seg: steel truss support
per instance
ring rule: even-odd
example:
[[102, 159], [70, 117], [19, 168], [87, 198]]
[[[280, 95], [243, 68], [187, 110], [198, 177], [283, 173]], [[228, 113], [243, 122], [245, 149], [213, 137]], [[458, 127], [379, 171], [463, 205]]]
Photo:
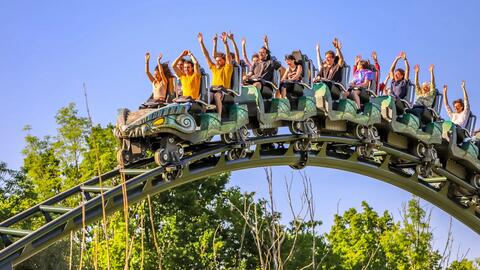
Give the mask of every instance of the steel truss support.
[[[417, 156], [381, 145], [371, 158], [360, 157], [355, 148], [363, 142], [356, 139], [331, 136], [280, 135], [270, 137], [251, 139], [245, 149], [246, 155], [231, 160], [226, 154], [236, 146], [221, 143], [213, 144], [181, 160], [181, 165], [176, 167], [153, 167], [153, 159], [146, 159], [130, 165], [122, 172], [134, 178], [127, 179], [126, 185], [129, 203], [138, 202], [151, 195], [204, 178], [222, 173], [258, 167], [287, 165], [299, 169], [305, 166], [313, 166], [338, 169], [371, 177], [389, 183], [414, 194], [432, 203], [458, 219], [480, 235], [480, 219], [478, 201], [479, 191], [465, 180], [460, 178], [441, 168], [436, 169], [437, 177], [427, 179], [419, 176], [416, 170], [407, 168], [421, 162]], [[4, 242], [8, 246], [0, 251], [0, 270], [9, 269], [32, 256], [72, 232], [82, 227], [82, 204], [72, 209], [60, 204], [68, 198], [81, 194], [86, 198], [85, 207], [85, 220], [88, 225], [102, 217], [101, 191], [106, 203], [105, 207], [108, 214], [123, 208], [123, 199], [121, 185], [99, 188], [99, 178], [97, 177], [56, 196], [7, 220], [0, 223], [0, 233]], [[12, 226], [42, 211], [57, 214], [48, 218], [43, 226], [33, 231], [15, 230]], [[451, 196], [449, 190], [458, 186], [470, 193], [466, 203]], [[102, 180], [106, 182], [119, 177], [121, 171], [115, 170], [102, 175]], [[20, 238], [14, 242], [9, 239], [16, 236]]]

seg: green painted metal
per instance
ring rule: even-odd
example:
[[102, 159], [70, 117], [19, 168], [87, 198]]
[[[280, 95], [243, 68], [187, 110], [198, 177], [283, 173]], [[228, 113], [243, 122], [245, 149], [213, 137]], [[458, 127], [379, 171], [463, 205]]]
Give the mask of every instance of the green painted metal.
[[120, 170], [120, 172], [126, 175], [139, 175], [144, 173], [150, 170], [146, 169], [122, 169], [124, 170]]
[[39, 207], [41, 211], [55, 213], [63, 214], [68, 212], [74, 209], [69, 207], [56, 206], [44, 205], [40, 205]]
[[400, 134], [407, 136], [428, 144], [442, 144], [442, 122], [434, 122], [427, 124], [425, 131], [422, 130], [420, 120], [417, 116], [409, 113], [405, 113], [401, 115], [397, 115], [397, 111], [394, 98], [391, 96], [382, 96], [374, 98], [372, 102], [381, 108], [381, 116], [383, 120], [387, 122], [391, 131]]
[[103, 191], [104, 192], [106, 192], [112, 189], [111, 187], [107, 187], [91, 186], [83, 186], [82, 185], [81, 190], [85, 192], [99, 193]]
[[[480, 212], [478, 183], [471, 184], [469, 177], [477, 177], [480, 170], [479, 151], [477, 146], [470, 142], [460, 144], [456, 140], [456, 127], [448, 122], [431, 122], [422, 128], [419, 118], [407, 112], [397, 117], [395, 102], [390, 96], [375, 97], [365, 104], [362, 113], [358, 114], [354, 102], [348, 99], [333, 100], [331, 90], [326, 83], [316, 83], [311, 90], [305, 88], [303, 96], [291, 100], [274, 98], [265, 102], [255, 86], [243, 86], [240, 95], [235, 97], [235, 104], [228, 107], [229, 119], [221, 119], [216, 113], [200, 112], [189, 103], [168, 105], [158, 109], [146, 109], [135, 112], [121, 109], [114, 133], [122, 142], [121, 159], [127, 160], [126, 169], [117, 169], [79, 185], [0, 223], [0, 235], [8, 246], [0, 251], [0, 269], [16, 265], [50, 245], [70, 232], [81, 228], [84, 210], [87, 225], [102, 216], [102, 195], [108, 214], [123, 208], [122, 187], [117, 184], [122, 172], [126, 177], [127, 196], [130, 203], [141, 201], [148, 195], [153, 195], [196, 180], [221, 173], [257, 167], [288, 165], [299, 170], [305, 166], [314, 166], [338, 169], [368, 176], [389, 183], [423, 198], [447, 212], [480, 234]], [[216, 135], [240, 133], [244, 128], [257, 129], [257, 138], [243, 138], [230, 144], [221, 142], [204, 143]], [[298, 135], [274, 135], [271, 131], [283, 126], [291, 126], [292, 133], [299, 122], [313, 124], [308, 128], [316, 130]], [[32, 231], [15, 229], [15, 225], [40, 213], [45, 219], [44, 225]], [[174, 161], [176, 166], [154, 167], [153, 158], [131, 161], [143, 157], [148, 147], [154, 147], [156, 164], [169, 164]], [[85, 200], [72, 208], [64, 205], [70, 197], [82, 195]], [[159, 161], [168, 150], [168, 157], [178, 154], [186, 154], [181, 158]], [[384, 133], [383, 138], [377, 134], [377, 127]], [[8, 236], [18, 236], [23, 238], [11, 240]], [[420, 152], [420, 141], [426, 144]], [[239, 150], [243, 151], [241, 155], [232, 155]], [[190, 145], [195, 145], [192, 151], [187, 149]], [[425, 165], [431, 170], [425, 174]], [[436, 150], [442, 156], [437, 159]], [[124, 150], [136, 157], [131, 158]], [[61, 214], [53, 217], [49, 213]], [[100, 188], [100, 178], [103, 182]]]
[[[344, 98], [334, 101], [329, 87], [325, 83], [321, 82], [313, 84], [313, 90], [317, 108], [327, 115], [330, 120], [335, 121], [346, 120], [358, 124], [367, 126], [380, 123], [381, 119], [381, 114], [380, 107], [377, 103], [368, 102], [364, 105], [364, 109], [362, 113], [358, 114], [355, 102], [349, 99], [344, 99]], [[334, 103], [337, 102], [337, 108], [334, 110]]]
[[448, 150], [450, 155], [456, 160], [468, 166], [468, 168], [475, 170], [480, 171], [480, 160], [478, 159], [480, 152], [478, 147], [471, 140], [459, 142], [457, 136], [457, 126], [450, 121], [444, 121], [442, 125], [442, 130], [443, 137], [447, 139], [448, 143]]
[[4, 227], [0, 227], [0, 233], [3, 234], [20, 237], [23, 237], [32, 233], [32, 231], [28, 230], [19, 229]]
[[[417, 195], [445, 210], [478, 233], [480, 233], [480, 219], [478, 206], [473, 205], [463, 205], [447, 196], [449, 188], [459, 184], [478, 195], [478, 191], [462, 179], [458, 179], [440, 168], [437, 172], [446, 179], [442, 187], [428, 185], [428, 179], [422, 179], [415, 173], [408, 175], [396, 169], [392, 169], [392, 161], [402, 151], [384, 146], [381, 150], [381, 155], [377, 155], [375, 160], [365, 161], [359, 157], [355, 151], [335, 146], [349, 143], [353, 145], [358, 144], [358, 140], [344, 137], [326, 136], [309, 137], [305, 136], [283, 135], [250, 140], [253, 148], [245, 158], [231, 161], [226, 159], [226, 152], [233, 149], [231, 145], [217, 144], [182, 159], [184, 166], [182, 176], [172, 181], [168, 181], [163, 167], [156, 167], [128, 180], [126, 184], [129, 203], [134, 203], [142, 200], [148, 195], [153, 195], [196, 180], [221, 173], [257, 167], [286, 165], [295, 166], [302, 162], [309, 166], [327, 167], [356, 173], [372, 177], [391, 184]], [[11, 262], [15, 265], [28, 258], [66, 235], [71, 231], [80, 229], [82, 225], [82, 208], [80, 204], [72, 210], [56, 218], [33, 232], [25, 231], [24, 237], [16, 241], [6, 248], [0, 251], [0, 265]], [[109, 214], [123, 207], [121, 186], [116, 186], [103, 194], [106, 202], [106, 210]], [[85, 203], [86, 223], [90, 223], [101, 217], [101, 199], [99, 195], [92, 198]], [[307, 140], [312, 144], [310, 151], [294, 151], [295, 142]], [[261, 144], [282, 143], [288, 147], [284, 148], [280, 147], [273, 150], [262, 150]], [[118, 169], [110, 178], [118, 177], [119, 173]], [[75, 194], [82, 191], [81, 186], [77, 186]], [[3, 228], [15, 225], [11, 221], [9, 226], [0, 224]], [[25, 246], [30, 246], [28, 252], [23, 252]], [[403, 153], [403, 157], [408, 157], [407, 153]], [[415, 156], [410, 159], [416, 161]], [[42, 210], [40, 205], [37, 210]]]

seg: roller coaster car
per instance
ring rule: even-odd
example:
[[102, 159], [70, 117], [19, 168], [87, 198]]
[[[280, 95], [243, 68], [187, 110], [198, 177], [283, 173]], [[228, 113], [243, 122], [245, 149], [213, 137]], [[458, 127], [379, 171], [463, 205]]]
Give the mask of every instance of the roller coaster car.
[[476, 116], [471, 113], [464, 129], [450, 121], [445, 121], [442, 126], [443, 130], [444, 142], [439, 148], [439, 153], [443, 164], [446, 164], [446, 169], [458, 176], [464, 179], [470, 179], [473, 186], [480, 189], [480, 175], [479, 144], [477, 140], [472, 138], [470, 134], [473, 134], [473, 130], [475, 126]]
[[[382, 123], [379, 125], [382, 131], [385, 131], [386, 142], [390, 145], [400, 149], [406, 149], [411, 148], [416, 155], [420, 157], [424, 156], [425, 149], [432, 149], [431, 144], [442, 144], [442, 121], [439, 115], [441, 108], [441, 104], [443, 96], [436, 90], [435, 99], [433, 104], [430, 108], [417, 106], [411, 107], [413, 97], [414, 85], [410, 83], [406, 100], [396, 100], [395, 97], [389, 95], [385, 96], [381, 96], [374, 98], [373, 102], [381, 107], [381, 111]], [[414, 114], [415, 110], [422, 111], [420, 117]]]
[[[251, 121], [249, 126], [253, 131], [255, 136], [265, 136], [277, 134], [277, 128], [283, 126], [288, 125], [292, 133], [297, 134], [317, 134], [317, 125], [314, 119], [316, 115], [315, 101], [313, 96], [313, 92], [306, 92], [304, 88], [309, 89], [312, 81], [312, 63], [308, 58], [299, 51], [292, 52], [302, 64], [304, 74], [302, 82], [294, 84], [294, 88], [296, 89], [293, 95], [289, 94], [288, 99], [276, 98], [272, 98], [268, 95], [262, 95], [261, 91], [251, 85], [243, 87], [242, 94], [234, 100], [240, 104], [247, 104]], [[263, 88], [265, 86], [277, 91], [280, 80], [278, 70], [274, 70], [274, 82], [261, 81]]]
[[[160, 108], [166, 105], [168, 103], [166, 102], [159, 102], [153, 99], [153, 92], [148, 99], [142, 104], [139, 107], [139, 109], [143, 109], [152, 108], [150, 109]], [[174, 76], [169, 79], [168, 87], [166, 95], [166, 101], [170, 101], [174, 99], [175, 97], [175, 90], [177, 87], [177, 80]]]
[[[362, 109], [361, 113], [357, 113], [357, 107], [354, 100], [342, 98], [342, 93], [346, 92], [345, 83], [340, 83], [327, 80], [321, 80], [313, 84], [313, 90], [317, 108], [321, 112], [326, 116], [325, 125], [325, 129], [335, 131], [345, 131], [360, 139], [372, 141], [378, 139], [378, 133], [373, 125], [381, 122], [381, 115], [380, 106], [372, 101], [371, 97], [374, 96], [375, 83], [371, 82], [368, 89], [355, 88], [362, 91], [361, 97]], [[355, 124], [349, 130], [347, 126], [347, 121]], [[343, 69], [350, 69], [346, 65]]]
[[[172, 103], [160, 108], [154, 109], [149, 108], [131, 112], [127, 109], [121, 109], [118, 116], [114, 134], [121, 142], [121, 148], [117, 154], [118, 164], [125, 164], [144, 156], [148, 150], [155, 152], [154, 156], [157, 164], [162, 165], [170, 163], [176, 163], [184, 156], [184, 147], [193, 144], [203, 143], [215, 135], [220, 135], [228, 142], [237, 139], [245, 139], [248, 134], [246, 127], [248, 123], [248, 113], [246, 105], [232, 103], [226, 107], [229, 117], [226, 121], [222, 121], [218, 114], [206, 112], [213, 108], [209, 103], [208, 75], [202, 69], [201, 90], [200, 100], [190, 100], [180, 103]], [[241, 75], [240, 67], [235, 66], [232, 78], [232, 89], [226, 89], [234, 95], [241, 95], [240, 81]]]

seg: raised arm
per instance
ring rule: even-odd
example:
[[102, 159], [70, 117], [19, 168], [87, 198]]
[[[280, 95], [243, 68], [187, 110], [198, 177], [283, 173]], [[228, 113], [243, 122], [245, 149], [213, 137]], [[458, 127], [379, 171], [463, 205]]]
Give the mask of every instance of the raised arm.
[[230, 32], [228, 35], [228, 37], [232, 42], [234, 50], [235, 56], [235, 61], [239, 66], [240, 64], [240, 57], [238, 48], [234, 39], [234, 37], [233, 33]]
[[351, 72], [355, 73], [357, 71], [357, 67], [358, 63], [362, 60], [362, 56], [361, 55], [357, 55], [355, 58], [353, 67], [353, 71]]
[[404, 52], [402, 52], [401, 57], [403, 58], [405, 66], [405, 74], [404, 78], [407, 80], [409, 80], [410, 66], [406, 56], [406, 53]]
[[225, 51], [225, 56], [227, 66], [232, 64], [232, 61], [228, 44], [227, 35], [226, 31], [225, 33], [224, 31], [221, 36], [222, 42], [224, 43]]
[[183, 71], [180, 70], [177, 66], [177, 65], [181, 58], [187, 55], [188, 55], [188, 50], [184, 50], [174, 61], [172, 64], [172, 67], [177, 77], [179, 77], [183, 75]]
[[468, 94], [465, 86], [465, 82], [463, 79], [461, 85], [462, 89], [464, 98], [464, 110], [466, 110], [470, 111], [470, 107], [469, 103]]
[[376, 87], [377, 89], [374, 89], [377, 91], [378, 90], [379, 84], [379, 80], [381, 73], [380, 66], [378, 60], [378, 56], [376, 52], [377, 51], [372, 51], [372, 55], [371, 53], [372, 58], [374, 61], [374, 65], [376, 70], [375, 77]]
[[431, 78], [431, 90], [433, 90], [434, 91], [436, 87], [435, 81], [434, 70], [434, 66], [432, 63], [429, 67], [430, 74]]
[[344, 64], [344, 59], [343, 55], [341, 51], [342, 45], [337, 38], [334, 38], [333, 42], [333, 46], [336, 48], [336, 52], [339, 58], [338, 63], [341, 66], [345, 65]]
[[269, 42], [268, 37], [266, 34], [264, 37], [264, 41], [263, 39], [264, 43], [264, 47], [269, 50], [270, 50], [269, 47]]
[[321, 57], [320, 46], [318, 42], [316, 45], [316, 52], [317, 62], [318, 70], [321, 70], [322, 65], [323, 61]]
[[199, 33], [197, 37], [201, 47], [202, 53], [203, 53], [209, 67], [213, 65], [215, 65], [214, 64], [211, 59], [207, 50], [205, 47], [203, 40], [203, 36], [202, 33]]
[[161, 78], [164, 83], [165, 86], [168, 85], [168, 81], [165, 75], [165, 73], [163, 69], [163, 66], [161, 64], [161, 59], [163, 55], [161, 54], [160, 54], [157, 59], [158, 70]]
[[216, 32], [215, 35], [213, 38], [213, 43], [212, 58], [215, 59], [217, 52], [217, 44], [218, 36]]
[[251, 63], [248, 58], [246, 51], [246, 39], [244, 38], [242, 38], [242, 55], [245, 62], [249, 67], [251, 67]]
[[147, 76], [152, 83], [156, 80], [155, 79], [152, 75], [149, 70], [149, 66], [150, 54], [147, 52], [145, 55], [145, 71]]
[[389, 73], [389, 77], [394, 78], [394, 71], [396, 66], [398, 62], [402, 57], [403, 52], [401, 52], [394, 60], [390, 68]]
[[450, 106], [449, 107], [449, 103], [447, 93], [448, 86], [445, 84], [443, 88], [443, 98], [444, 96], [443, 100], [444, 106], [446, 109], [447, 113], [451, 119], [452, 110]]
[[200, 74], [200, 68], [198, 62], [198, 61], [191, 51], [188, 51], [188, 55], [189, 55], [194, 65], [194, 74]]
[[414, 82], [416, 90], [419, 89], [420, 89], [419, 78], [419, 66], [417, 63], [414, 67], [415, 76], [414, 77]]

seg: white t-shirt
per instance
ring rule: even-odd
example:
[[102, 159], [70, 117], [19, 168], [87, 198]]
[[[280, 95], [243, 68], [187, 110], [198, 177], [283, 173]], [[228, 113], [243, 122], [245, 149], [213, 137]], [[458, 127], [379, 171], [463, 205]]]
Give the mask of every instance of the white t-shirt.
[[470, 114], [470, 110], [465, 109], [460, 113], [452, 112], [450, 113], [449, 111], [449, 117], [450, 117], [452, 122], [462, 127], [463, 128], [465, 128]]

